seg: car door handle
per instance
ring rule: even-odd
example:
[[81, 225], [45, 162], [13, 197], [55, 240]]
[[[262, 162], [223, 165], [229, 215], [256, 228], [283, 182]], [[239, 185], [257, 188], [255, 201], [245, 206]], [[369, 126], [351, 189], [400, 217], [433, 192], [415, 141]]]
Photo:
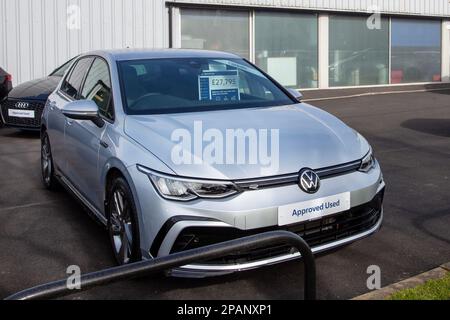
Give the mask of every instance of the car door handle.
[[106, 141], [100, 140], [100, 144], [103, 148], [108, 149], [109, 145], [105, 142]]
[[66, 118], [66, 121], [67, 125], [71, 126], [72, 125], [74, 121], [71, 119]]

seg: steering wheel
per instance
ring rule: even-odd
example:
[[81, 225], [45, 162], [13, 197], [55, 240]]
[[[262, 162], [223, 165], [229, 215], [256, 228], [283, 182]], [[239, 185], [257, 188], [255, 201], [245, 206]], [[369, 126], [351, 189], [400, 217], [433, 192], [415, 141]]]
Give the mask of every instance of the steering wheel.
[[157, 96], [162, 94], [159, 93], [148, 93], [140, 97], [129, 106], [130, 109], [132, 109], [140, 103], [146, 99], [152, 96]]

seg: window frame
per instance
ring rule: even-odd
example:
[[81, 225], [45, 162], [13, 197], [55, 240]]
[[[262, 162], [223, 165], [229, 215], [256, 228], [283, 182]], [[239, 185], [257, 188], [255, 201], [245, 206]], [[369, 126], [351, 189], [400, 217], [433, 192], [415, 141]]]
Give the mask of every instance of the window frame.
[[[428, 20], [429, 21], [440, 21], [442, 25], [446, 20], [441, 17], [427, 16], [400, 15], [387, 12], [381, 13], [381, 17], [388, 19], [388, 28], [389, 40], [388, 49], [389, 53], [388, 70], [388, 82], [385, 84], [378, 84], [346, 86], [329, 86], [329, 63], [328, 59], [329, 51], [329, 17], [331, 14], [347, 16], [369, 16], [366, 12], [323, 11], [315, 9], [302, 9], [283, 7], [278, 8], [268, 7], [255, 7], [243, 6], [202, 4], [182, 3], [171, 3], [169, 6], [169, 48], [181, 48], [181, 18], [183, 9], [201, 9], [237, 11], [247, 11], [250, 19], [249, 38], [250, 61], [255, 65], [255, 15], [259, 12], [294, 12], [316, 14], [318, 21], [318, 80], [318, 84], [316, 88], [296, 88], [303, 91], [327, 89], [341, 89], [362, 88], [424, 84], [432, 84], [445, 83], [444, 76], [448, 76], [449, 68], [447, 64], [443, 62], [449, 41], [444, 39], [441, 31], [441, 81], [412, 82], [395, 84], [392, 81], [392, 20], [398, 18]], [[328, 63], [324, 63], [321, 50], [321, 45], [327, 48], [325, 55]], [[321, 31], [321, 26], [327, 26], [326, 30]], [[321, 42], [326, 38], [326, 44]]]
[[[309, 90], [320, 89], [320, 50], [320, 23], [319, 18], [320, 12], [316, 11], [309, 11], [287, 10], [282, 9], [277, 10], [271, 9], [254, 9], [250, 11], [251, 19], [250, 36], [252, 40], [251, 43], [251, 49], [250, 60], [253, 65], [257, 66], [256, 57], [256, 32], [257, 34], [256, 26], [256, 22], [258, 14], [271, 13], [282, 13], [302, 16], [308, 16], [306, 15], [314, 16], [316, 21], [316, 32], [317, 50], [316, 54], [317, 68], [317, 85], [314, 87], [298, 87], [296, 84], [296, 88], [291, 88], [297, 90]], [[261, 68], [258, 66], [259, 70]], [[299, 79], [296, 80], [299, 82]]]
[[332, 84], [332, 79], [330, 67], [332, 66], [330, 55], [333, 50], [331, 46], [332, 42], [331, 32], [332, 28], [332, 17], [338, 17], [338, 19], [342, 19], [341, 22], [346, 18], [354, 18], [367, 19], [365, 15], [355, 14], [333, 13], [328, 13], [328, 52], [325, 54], [328, 54], [328, 87], [330, 89], [338, 89], [342, 88], [346, 89], [353, 88], [376, 87], [391, 85], [391, 17], [386, 15], [381, 15], [381, 19], [383, 24], [383, 19], [387, 30], [387, 37], [386, 39], [387, 51], [385, 52], [387, 60], [386, 59], [387, 64], [386, 67], [388, 75], [387, 76], [386, 83], [358, 84], [360, 85], [350, 84], [351, 85], [343, 84]]
[[108, 74], [110, 79], [111, 87], [111, 92], [108, 103], [110, 108], [112, 108], [112, 118], [110, 118], [105, 115], [101, 112], [100, 113], [100, 109], [98, 106], [98, 113], [101, 118], [106, 121], [110, 123], [114, 123], [116, 118], [116, 113], [114, 101], [113, 96], [113, 86], [111, 72], [109, 64], [106, 59], [100, 56], [94, 55], [90, 55], [92, 56], [88, 56], [93, 58], [92, 62], [85, 75], [83, 79], [82, 83], [80, 87], [79, 93], [77, 98], [79, 98], [84, 87], [86, 82], [87, 77], [89, 74], [92, 68], [94, 63], [97, 59], [101, 60], [105, 63], [108, 70]]
[[[97, 58], [101, 59], [107, 64], [109, 76], [111, 80], [111, 93], [109, 102], [111, 105], [113, 113], [113, 119], [108, 118], [99, 112], [99, 116], [105, 121], [109, 123], [114, 124], [116, 119], [116, 111], [113, 94], [113, 85], [110, 66], [106, 59], [100, 56], [96, 55], [89, 55], [80, 57], [76, 60], [68, 71], [58, 90], [57, 93], [64, 98], [70, 102], [79, 100], [80, 96], [80, 92], [83, 87], [84, 89], [85, 82], [94, 62]], [[83, 79], [78, 90], [77, 96], [75, 99], [65, 93], [62, 89], [64, 82], [70, 77], [79, 61], [86, 58], [91, 58], [92, 60], [90, 65], [83, 77]]]
[[[444, 71], [443, 69], [444, 47], [443, 39], [442, 24], [443, 20], [430, 17], [415, 17], [411, 16], [407, 17], [403, 17], [389, 16], [390, 25], [389, 26], [389, 35], [390, 39], [389, 46], [390, 61], [389, 78], [389, 85], [398, 85], [402, 86], [422, 84], [435, 84], [444, 83], [447, 82], [443, 80]], [[439, 67], [440, 77], [441, 81], [426, 81], [412, 82], [408, 82], [392, 83], [392, 63], [393, 59], [392, 55], [394, 50], [392, 35], [393, 35], [393, 24], [394, 20], [413, 21], [421, 20], [424, 21], [431, 22], [431, 21], [440, 23], [440, 29], [439, 27], [440, 37], [439, 49], [440, 55]]]
[[[172, 14], [176, 14], [177, 16], [175, 20], [177, 23], [176, 28], [172, 29], [173, 27], [171, 23], [170, 28], [172, 30], [168, 32], [171, 36], [170, 42], [170, 47], [174, 49], [174, 42], [176, 42], [176, 47], [182, 48], [182, 10], [199, 11], [217, 11], [238, 12], [247, 14], [248, 32], [248, 45], [246, 49], [248, 50], [248, 58], [243, 56], [238, 55], [244, 59], [249, 60], [253, 62], [255, 54], [254, 45], [254, 32], [255, 10], [249, 9], [248, 8], [230, 7], [204, 6], [199, 7], [194, 5], [181, 5], [181, 6], [174, 7], [178, 9], [177, 11], [172, 11]], [[173, 24], [174, 20], [175, 19], [171, 19]], [[174, 35], [174, 31], [178, 33]]]
[[[209, 10], [213, 11], [217, 10], [246, 12], [248, 15], [249, 28], [248, 29], [248, 37], [249, 41], [248, 46], [249, 54], [249, 58], [240, 57], [249, 62], [254, 66], [256, 66], [256, 15], [261, 12], [268, 13], [284, 12], [288, 13], [307, 14], [314, 15], [317, 22], [317, 71], [317, 86], [313, 87], [295, 88], [295, 90], [310, 90], [321, 89], [320, 84], [320, 75], [319, 71], [320, 67], [320, 45], [319, 18], [320, 12], [314, 10], [312, 11], [301, 11], [289, 9], [285, 9], [265, 8], [266, 9], [227, 6], [225, 7], [210, 6], [206, 5], [199, 6], [192, 4], [179, 4], [169, 7], [171, 8], [169, 26], [169, 48], [182, 48], [182, 24], [181, 22], [183, 10]], [[265, 71], [264, 75], [268, 75]], [[260, 70], [259, 65], [258, 68]]]
[[[84, 85], [85, 80], [86, 76], [90, 69], [94, 60], [96, 60], [92, 58], [95, 56], [83, 56], [76, 60], [73, 64], [61, 83], [61, 84], [58, 90], [58, 93], [62, 95], [70, 101], [75, 101], [79, 100], [80, 92], [80, 90]], [[67, 81], [72, 75], [78, 64], [82, 59], [92, 59], [92, 60], [85, 73], [81, 82], [80, 81], [80, 85], [77, 89], [77, 94], [75, 98], [69, 95], [62, 89], [64, 85]]]

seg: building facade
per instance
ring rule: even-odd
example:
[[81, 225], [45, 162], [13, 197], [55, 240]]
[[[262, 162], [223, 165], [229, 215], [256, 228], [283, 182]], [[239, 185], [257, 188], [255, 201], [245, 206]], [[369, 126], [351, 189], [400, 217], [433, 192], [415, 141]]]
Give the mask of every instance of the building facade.
[[332, 88], [442, 82], [450, 81], [450, 4], [447, 0], [174, 0], [0, 0], [0, 65], [13, 74], [15, 84], [46, 75], [59, 65], [80, 53], [98, 49], [115, 48], [190, 48], [220, 50], [234, 52], [258, 65], [287, 87], [302, 89]]

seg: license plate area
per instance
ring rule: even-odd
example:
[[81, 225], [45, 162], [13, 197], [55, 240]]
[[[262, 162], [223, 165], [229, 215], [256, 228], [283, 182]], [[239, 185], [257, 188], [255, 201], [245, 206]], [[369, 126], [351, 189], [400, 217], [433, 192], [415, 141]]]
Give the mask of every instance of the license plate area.
[[350, 192], [340, 194], [311, 200], [278, 207], [278, 225], [283, 226], [320, 219], [324, 217], [349, 210], [351, 207], [350, 196]]
[[24, 118], [34, 119], [35, 117], [35, 111], [33, 110], [28, 110], [12, 109], [8, 109], [8, 115], [9, 117]]

